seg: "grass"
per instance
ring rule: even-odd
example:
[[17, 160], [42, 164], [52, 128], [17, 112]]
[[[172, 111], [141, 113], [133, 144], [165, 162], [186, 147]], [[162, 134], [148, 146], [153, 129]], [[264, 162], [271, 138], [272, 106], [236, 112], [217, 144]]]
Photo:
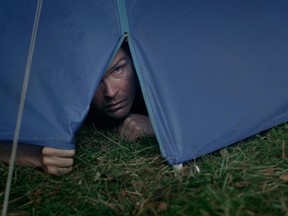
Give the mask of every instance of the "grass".
[[[156, 140], [152, 138], [145, 138], [136, 143], [128, 143], [116, 136], [107, 132], [100, 132], [88, 127], [83, 128], [78, 135], [78, 147], [74, 171], [67, 176], [54, 177], [30, 168], [16, 167], [14, 175], [9, 204], [9, 215], [288, 215], [288, 128], [288, 124], [284, 124], [216, 152], [207, 155], [185, 165], [183, 170], [177, 174], [161, 157]], [[8, 167], [0, 163], [0, 201], [2, 206]], [[190, 174], [195, 162], [201, 169], [201, 173], [195, 176]]]

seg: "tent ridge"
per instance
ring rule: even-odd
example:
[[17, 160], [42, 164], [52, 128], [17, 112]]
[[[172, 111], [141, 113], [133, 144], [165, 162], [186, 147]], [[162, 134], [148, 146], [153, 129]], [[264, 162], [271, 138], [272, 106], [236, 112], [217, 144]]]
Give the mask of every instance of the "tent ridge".
[[129, 34], [129, 23], [127, 13], [126, 7], [125, 0], [116, 0], [119, 16], [120, 20], [121, 30], [124, 36], [125, 37], [127, 38]]

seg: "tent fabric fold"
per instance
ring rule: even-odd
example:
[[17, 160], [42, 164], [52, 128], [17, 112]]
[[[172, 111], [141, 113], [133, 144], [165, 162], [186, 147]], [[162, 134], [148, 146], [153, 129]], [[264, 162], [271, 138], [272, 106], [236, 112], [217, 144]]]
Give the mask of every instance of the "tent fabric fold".
[[[207, 0], [199, 1], [182, 0], [177, 2], [173, 0], [158, 1], [148, 0], [81, 0], [44, 0], [40, 19], [19, 142], [65, 149], [74, 149], [74, 137], [84, 120], [97, 85], [121, 41], [124, 33], [128, 31], [128, 41], [147, 107], [157, 138], [162, 155], [171, 165], [185, 162], [214, 151], [281, 123], [288, 121], [288, 24], [288, 2], [267, 0], [259, 2], [246, 0], [220, 1]], [[0, 112], [0, 140], [11, 141], [13, 135], [28, 51], [37, 1], [3, 0], [0, 4]]]

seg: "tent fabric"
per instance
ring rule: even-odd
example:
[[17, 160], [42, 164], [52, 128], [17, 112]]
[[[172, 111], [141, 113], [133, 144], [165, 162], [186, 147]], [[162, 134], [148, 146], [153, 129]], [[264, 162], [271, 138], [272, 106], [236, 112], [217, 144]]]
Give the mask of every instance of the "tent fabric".
[[[171, 164], [182, 163], [216, 150], [288, 120], [288, 45], [287, 41], [288, 35], [288, 1], [279, 1], [265, 0], [260, 2], [244, 0], [222, 1], [205, 0], [201, 1], [183, 0], [179, 1], [171, 0], [160, 1], [146, 0], [81, 0], [50, 0], [43, 3], [36, 42], [30, 79], [20, 136], [20, 142], [66, 149], [74, 149], [74, 136], [84, 120], [97, 85], [123, 38], [124, 31], [129, 34], [128, 39], [137, 74], [139, 78], [144, 97], [163, 157]], [[0, 140], [12, 140], [13, 136], [25, 67], [37, 1], [3, 0], [0, 3], [0, 100], [1, 104], [0, 127]]]
[[[43, 2], [36, 42], [23, 119], [19, 141], [21, 142], [66, 149], [74, 149], [74, 133], [80, 126], [88, 110], [92, 96], [98, 82], [106, 68], [115, 46], [120, 37], [120, 32], [117, 13], [115, 13], [115, 3], [111, 1], [65, 1], [51, 0]], [[32, 29], [37, 1], [9, 1], [0, 1], [1, 15], [1, 58], [0, 62], [1, 72], [0, 87], [1, 105], [2, 103], [0, 122], [1, 139], [10, 140], [14, 131], [18, 106], [19, 102]]]
[[140, 66], [139, 71], [143, 77], [144, 85], [147, 89], [149, 105], [154, 116], [162, 151], [172, 164], [190, 160], [257, 133], [279, 123], [287, 121], [288, 107], [288, 66], [288, 26], [284, 23], [288, 22], [288, 3], [284, 1], [252, 1], [246, 0], [236, 1], [177, 1], [138, 1], [127, 1], [130, 21], [130, 35], [136, 51]]

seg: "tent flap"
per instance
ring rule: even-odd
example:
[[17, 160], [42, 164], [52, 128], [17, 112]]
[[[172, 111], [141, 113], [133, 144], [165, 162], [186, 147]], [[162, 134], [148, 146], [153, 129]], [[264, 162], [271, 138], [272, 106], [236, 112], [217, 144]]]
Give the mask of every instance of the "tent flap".
[[[145, 100], [160, 147], [163, 156], [172, 164], [182, 163], [216, 150], [288, 120], [288, 42], [288, 2], [267, 0], [259, 2], [247, 0], [219, 1], [208, 0], [198, 1], [185, 0], [181, 1], [169, 0], [162, 1], [146, 0], [101, 0], [97, 1], [85, 0], [50, 0], [43, 3], [33, 60], [22, 127], [20, 137], [20, 142], [67, 149], [74, 148], [74, 134], [80, 127], [89, 109], [89, 105], [97, 85], [123, 37], [123, 31], [128, 31], [131, 51]], [[28, 51], [36, 5], [35, 1], [5, 0], [0, 2], [0, 99], [1, 103], [0, 128], [0, 140], [12, 140]]]

